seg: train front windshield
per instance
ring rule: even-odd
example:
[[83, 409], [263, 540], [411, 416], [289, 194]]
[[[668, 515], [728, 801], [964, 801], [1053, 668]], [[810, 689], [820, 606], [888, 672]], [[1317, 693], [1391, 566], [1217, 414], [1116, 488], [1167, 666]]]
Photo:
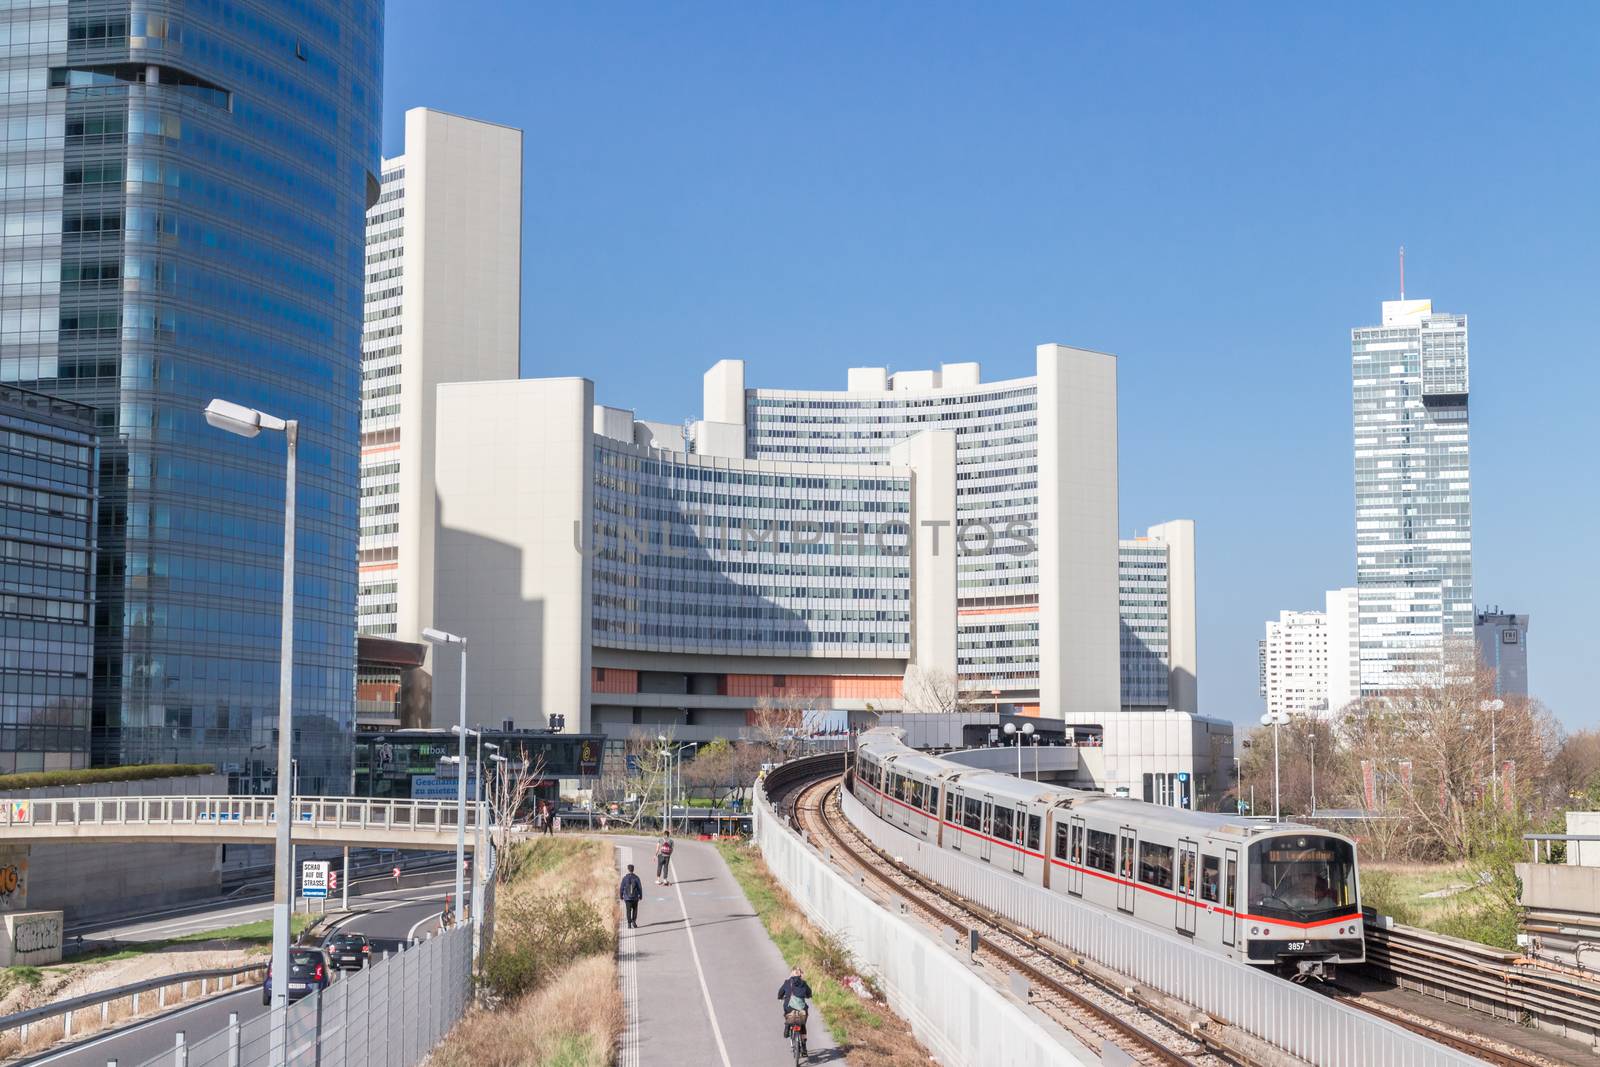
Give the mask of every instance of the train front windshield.
[[1336, 838], [1317, 836], [1281, 836], [1258, 842], [1250, 847], [1250, 871], [1249, 906], [1251, 915], [1307, 923], [1349, 914], [1358, 906], [1354, 850], [1349, 842]]

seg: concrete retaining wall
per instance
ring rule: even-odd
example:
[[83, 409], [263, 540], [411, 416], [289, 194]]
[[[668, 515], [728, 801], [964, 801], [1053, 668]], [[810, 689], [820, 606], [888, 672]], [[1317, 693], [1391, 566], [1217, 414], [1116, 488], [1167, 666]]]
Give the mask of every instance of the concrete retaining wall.
[[770, 870], [814, 923], [845, 941], [860, 966], [877, 978], [892, 1007], [909, 1022], [915, 1034], [947, 1067], [1039, 1067], [1101, 1063], [1101, 1059], [1035, 1010], [1022, 1006], [965, 961], [965, 955], [916, 924], [885, 909], [827, 863], [784, 824], [761, 797], [756, 806], [756, 837]]

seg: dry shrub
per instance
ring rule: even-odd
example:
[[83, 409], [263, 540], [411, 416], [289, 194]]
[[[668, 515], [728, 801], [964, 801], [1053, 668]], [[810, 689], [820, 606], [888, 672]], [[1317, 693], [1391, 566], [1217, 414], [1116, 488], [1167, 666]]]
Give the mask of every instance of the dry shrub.
[[623, 1008], [614, 955], [617, 920], [613, 850], [609, 842], [572, 838], [542, 838], [517, 844], [512, 851], [515, 875], [497, 890], [494, 943], [485, 958], [485, 983], [491, 988], [504, 981], [506, 992], [494, 1010], [475, 1010], [462, 1020], [428, 1060], [433, 1067], [609, 1067], [623, 1026]]
[[607, 1067], [612, 1061], [617, 1037], [623, 1026], [623, 1008], [618, 991], [616, 960], [609, 954], [585, 957], [556, 975], [541, 989], [518, 1000], [502, 1011], [475, 1011], [461, 1022], [430, 1060], [435, 1067], [536, 1067], [557, 1062], [563, 1067]]

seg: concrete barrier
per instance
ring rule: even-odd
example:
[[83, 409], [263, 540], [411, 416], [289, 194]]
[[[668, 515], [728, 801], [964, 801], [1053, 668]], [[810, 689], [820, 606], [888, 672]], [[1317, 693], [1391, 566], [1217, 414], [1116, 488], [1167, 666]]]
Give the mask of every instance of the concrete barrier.
[[762, 797], [756, 805], [756, 839], [774, 876], [815, 924], [845, 941], [858, 964], [877, 979], [891, 1006], [910, 1023], [914, 1033], [943, 1064], [994, 1067], [1049, 1067], [1100, 1064], [1102, 1059], [1036, 1010], [1021, 1005], [966, 961], [964, 953], [939, 939], [923, 926], [890, 912], [836, 870], [786, 826]]

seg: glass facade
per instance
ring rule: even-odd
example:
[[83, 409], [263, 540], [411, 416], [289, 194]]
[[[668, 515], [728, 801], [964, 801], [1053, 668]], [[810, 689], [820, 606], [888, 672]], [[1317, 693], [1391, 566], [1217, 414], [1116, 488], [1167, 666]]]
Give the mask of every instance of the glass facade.
[[0, 774], [87, 767], [90, 753], [93, 582], [95, 571], [95, 514], [98, 456], [94, 409], [8, 386], [0, 386], [0, 591]]
[[1444, 665], [1446, 651], [1457, 646], [1470, 653], [1474, 633], [1468, 415], [1468, 337], [1466, 316], [1433, 312], [1430, 301], [1385, 302], [1383, 325], [1352, 330], [1352, 351], [1360, 682], [1363, 696], [1434, 682]]
[[215, 395], [300, 421], [294, 697], [302, 790], [340, 792], [348, 788], [354, 692], [359, 389], [365, 213], [378, 188], [382, 23], [381, 0], [279, 4], [241, 0], [189, 0], [182, 4], [72, 0], [0, 12], [0, 35], [6, 39], [4, 277], [0, 300], [0, 379], [88, 404], [99, 410], [101, 495], [93, 687], [94, 763], [214, 762], [233, 772], [273, 746], [277, 707], [284, 459], [281, 434], [244, 441], [206, 426], [200, 410]]
[[1119, 580], [1121, 651], [1121, 703], [1123, 707], [1167, 707], [1169, 695], [1170, 645], [1169, 600], [1169, 549], [1164, 543], [1146, 540], [1122, 541], [1119, 547]]
[[965, 687], [987, 694], [994, 688], [1009, 694], [1038, 693], [1039, 677], [1037, 524], [1039, 472], [1036, 383], [1026, 378], [964, 388], [856, 393], [748, 390], [746, 399], [747, 455], [753, 459], [805, 462], [884, 463], [896, 442], [927, 429], [950, 430], [956, 434], [957, 523], [964, 529], [987, 529], [957, 539], [958, 673]]
[[815, 466], [803, 471], [783, 464], [733, 463], [626, 444], [596, 435], [592, 580], [592, 633], [595, 646], [651, 651], [904, 658], [910, 649], [910, 471], [889, 467]]

